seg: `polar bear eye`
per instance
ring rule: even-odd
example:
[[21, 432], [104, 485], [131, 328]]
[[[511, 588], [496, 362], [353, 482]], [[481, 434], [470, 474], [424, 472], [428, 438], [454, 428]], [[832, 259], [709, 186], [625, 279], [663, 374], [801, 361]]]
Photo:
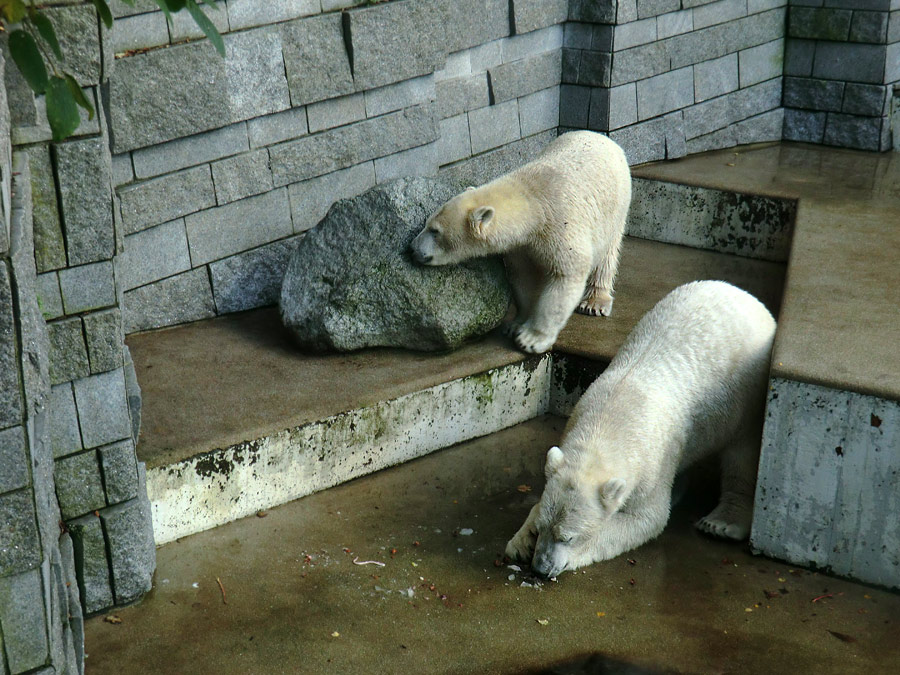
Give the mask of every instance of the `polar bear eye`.
[[427, 228], [427, 231], [432, 234], [439, 234], [440, 232], [439, 228], [436, 228], [438, 227], [432, 225]]

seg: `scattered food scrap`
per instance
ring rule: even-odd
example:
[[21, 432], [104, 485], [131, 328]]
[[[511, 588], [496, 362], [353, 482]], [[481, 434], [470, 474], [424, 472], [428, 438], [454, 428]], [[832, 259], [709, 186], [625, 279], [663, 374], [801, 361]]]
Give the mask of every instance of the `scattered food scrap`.
[[532, 491], [532, 487], [526, 484], [522, 484], [517, 486], [517, 491], [524, 493], [530, 492]]
[[261, 510], [257, 511], [256, 516], [260, 518], [263, 518], [268, 516], [268, 512], [264, 510]]
[[634, 559], [631, 558], [627, 559], [627, 561], [630, 565], [635, 566], [637, 561]]
[[474, 530], [471, 528], [462, 528], [458, 531], [461, 536], [469, 536], [473, 534]]
[[365, 561], [359, 561], [358, 556], [354, 558], [352, 562], [357, 565], [367, 565], [372, 564], [383, 567], [385, 566], [385, 563], [383, 562], [373, 560]]
[[113, 615], [108, 615], [104, 617], [103, 621], [112, 624], [122, 624], [122, 619], [118, 615], [112, 614]]
[[829, 633], [836, 638], [844, 642], [850, 643], [854, 643], [858, 641], [855, 637], [842, 633], [836, 631], [828, 630]]
[[823, 595], [822, 595], [812, 599], [812, 603], [815, 603], [821, 600], [828, 598], [834, 598], [833, 594], [825, 594]]
[[228, 603], [227, 604], [226, 592], [223, 584], [219, 577], [216, 577], [216, 581], [220, 589], [222, 597], [223, 603], [223, 604], [227, 605]]
[[340, 633], [337, 631], [335, 631], [331, 633], [331, 637], [338, 638], [336, 637], [340, 637]]
[[549, 619], [537, 619], [536, 622], [542, 626], [546, 626], [549, 625]]
[[764, 589], [764, 594], [767, 599], [771, 599], [774, 598], [782, 596], [780, 595], [782, 594], [777, 591], [771, 591]]
[[596, 612], [596, 616], [601, 618], [606, 616], [606, 613], [601, 611], [597, 611], [599, 612]]

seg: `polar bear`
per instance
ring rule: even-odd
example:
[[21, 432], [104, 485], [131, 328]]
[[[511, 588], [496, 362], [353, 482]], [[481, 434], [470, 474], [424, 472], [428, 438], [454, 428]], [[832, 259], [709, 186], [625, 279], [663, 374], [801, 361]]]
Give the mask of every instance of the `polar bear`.
[[505, 549], [509, 557], [530, 562], [535, 572], [549, 577], [619, 555], [658, 536], [669, 519], [672, 484], [677, 472], [721, 449], [721, 499], [714, 510], [695, 524], [702, 532], [739, 541], [749, 536], [770, 356], [776, 323], [766, 308], [750, 294], [721, 281], [698, 281], [674, 289], [641, 319], [603, 374], [586, 390], [569, 419], [560, 446], [549, 449], [545, 463], [546, 485], [540, 500]]
[[518, 313], [506, 329], [521, 349], [532, 354], [549, 350], [574, 310], [591, 315], [610, 315], [613, 302], [613, 287], [631, 194], [630, 170], [621, 147], [606, 137], [591, 131], [576, 131], [560, 135], [531, 162], [480, 187], [468, 189], [445, 203], [427, 222], [410, 246], [415, 260], [424, 265], [446, 265], [477, 257], [502, 253]]

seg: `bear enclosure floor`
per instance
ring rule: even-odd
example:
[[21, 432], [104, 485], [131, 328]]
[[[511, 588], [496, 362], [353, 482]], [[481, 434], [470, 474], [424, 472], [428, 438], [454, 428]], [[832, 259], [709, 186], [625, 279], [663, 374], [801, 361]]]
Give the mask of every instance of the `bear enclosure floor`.
[[541, 493], [543, 454], [559, 439], [564, 420], [545, 416], [161, 547], [153, 590], [140, 604], [86, 621], [86, 671], [92, 675], [128, 673], [527, 673], [674, 672], [697, 673], [893, 673], [900, 662], [900, 595], [796, 568], [750, 554], [747, 545], [712, 540], [695, 531], [690, 524], [711, 509], [716, 494], [709, 481], [695, 479], [660, 538], [620, 557], [544, 583], [500, 561], [503, 549]]

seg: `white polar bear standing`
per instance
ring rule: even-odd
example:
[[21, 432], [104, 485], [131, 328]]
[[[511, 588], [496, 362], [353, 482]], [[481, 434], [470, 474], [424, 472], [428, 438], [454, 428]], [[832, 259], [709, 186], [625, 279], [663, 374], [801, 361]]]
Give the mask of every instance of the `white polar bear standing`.
[[447, 202], [432, 216], [410, 246], [416, 261], [429, 265], [446, 265], [481, 256], [503, 253], [518, 313], [508, 328], [521, 350], [538, 354], [550, 349], [573, 311], [594, 315], [610, 315], [613, 302], [613, 287], [631, 194], [630, 170], [621, 147], [603, 135], [588, 131], [575, 131], [558, 137], [533, 161], [478, 188], [470, 188]]
[[738, 541], [748, 537], [751, 523], [770, 356], [776, 323], [766, 308], [751, 295], [722, 281], [699, 281], [675, 288], [640, 320], [606, 370], [585, 392], [570, 417], [560, 447], [551, 447], [545, 463], [546, 485], [540, 500], [505, 550], [508, 556], [529, 562], [536, 573], [551, 576], [619, 555], [656, 537], [668, 522], [673, 481], [676, 473], [711, 453], [722, 451], [721, 497], [716, 509], [697, 523], [699, 530]]

